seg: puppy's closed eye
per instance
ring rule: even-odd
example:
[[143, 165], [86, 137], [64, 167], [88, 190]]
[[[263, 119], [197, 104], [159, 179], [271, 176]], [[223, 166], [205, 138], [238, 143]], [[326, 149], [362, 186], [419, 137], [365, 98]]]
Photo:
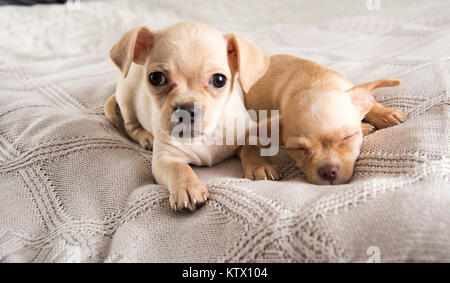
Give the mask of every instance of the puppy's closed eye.
[[310, 148], [306, 145], [300, 142], [288, 142], [285, 146], [286, 150], [297, 153], [305, 154], [308, 153], [309, 149]]
[[359, 131], [355, 132], [351, 134], [344, 137], [341, 141], [342, 142], [349, 142], [353, 140], [353, 138], [357, 137], [359, 133]]
[[308, 151], [308, 149], [304, 147], [297, 147], [295, 148], [287, 148], [287, 150], [296, 151], [299, 153], [307, 153]]

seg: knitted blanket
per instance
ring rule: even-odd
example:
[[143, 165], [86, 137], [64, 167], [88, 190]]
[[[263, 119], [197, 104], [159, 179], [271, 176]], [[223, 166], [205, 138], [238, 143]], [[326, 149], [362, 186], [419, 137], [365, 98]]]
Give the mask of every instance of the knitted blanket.
[[[243, 178], [239, 160], [233, 158], [211, 167], [193, 167], [211, 193], [210, 200], [196, 212], [175, 212], [170, 209], [167, 189], [154, 183], [151, 173], [152, 153], [141, 148], [105, 118], [102, 107], [106, 99], [114, 90], [118, 72], [107, 56], [107, 50], [125, 29], [143, 19], [148, 7], [122, 6], [122, 2], [90, 3], [81, 2], [81, 10], [75, 11], [62, 7], [2, 8], [2, 23], [10, 25], [0, 33], [2, 52], [0, 70], [0, 262], [347, 262], [450, 261], [450, 141], [449, 130], [450, 52], [450, 16], [395, 20], [356, 16], [324, 20], [314, 23], [286, 23], [282, 25], [254, 26], [244, 23], [214, 25], [222, 31], [240, 32], [255, 42], [270, 54], [287, 53], [316, 61], [343, 74], [355, 84], [386, 77], [401, 79], [404, 86], [377, 90], [373, 97], [383, 105], [400, 109], [409, 116], [405, 123], [373, 133], [365, 138], [352, 180], [347, 184], [336, 186], [319, 186], [310, 184], [283, 151], [272, 160], [281, 167], [282, 181], [250, 181]], [[21, 20], [33, 18], [49, 30], [58, 29], [50, 24], [54, 19], [45, 13], [64, 12], [66, 24], [63, 35], [43, 37], [42, 31], [26, 22], [31, 32], [18, 33], [22, 27], [14, 15], [23, 12]], [[158, 11], [150, 10], [156, 15], [165, 9], [162, 3]], [[184, 14], [171, 20], [190, 18]], [[12, 42], [18, 47], [5, 49]], [[130, 19], [141, 8], [143, 12]], [[447, 9], [433, 6], [435, 10]]]

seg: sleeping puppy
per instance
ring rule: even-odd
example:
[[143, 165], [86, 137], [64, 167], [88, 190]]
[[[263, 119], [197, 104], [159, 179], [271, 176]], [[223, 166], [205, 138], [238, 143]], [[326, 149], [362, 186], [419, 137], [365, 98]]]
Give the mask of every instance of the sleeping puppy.
[[[238, 34], [221, 35], [218, 31], [200, 23], [184, 22], [156, 32], [144, 27], [138, 27], [126, 33], [113, 47], [110, 52], [110, 57], [122, 74], [118, 81], [116, 91], [105, 103], [105, 114], [113, 124], [118, 125], [119, 121], [116, 111], [117, 104], [123, 118], [125, 130], [129, 136], [143, 147], [153, 150], [152, 173], [158, 183], [168, 187], [170, 194], [170, 205], [175, 210], [187, 208], [193, 210], [206, 201], [209, 195], [207, 189], [197, 177], [189, 164], [210, 166], [234, 155], [237, 147], [213, 140], [212, 133], [218, 130], [225, 132], [234, 131], [224, 125], [224, 120], [243, 119], [248, 116], [244, 103], [242, 91], [246, 92], [267, 70], [269, 63], [269, 57], [255, 45]], [[185, 128], [193, 131], [183, 136]], [[176, 129], [184, 129], [179, 135]], [[189, 143], [185, 140], [196, 140]]]
[[[363, 135], [367, 135], [374, 130], [373, 126], [380, 129], [399, 124], [406, 119], [406, 115], [398, 110], [387, 108], [375, 102], [371, 95], [374, 90], [381, 87], [391, 87], [401, 85], [401, 80], [382, 79], [354, 86], [351, 82], [339, 74], [313, 62], [287, 55], [278, 55], [270, 58], [271, 62], [267, 72], [250, 90], [245, 97], [245, 104], [248, 109], [263, 110], [275, 109], [280, 111], [279, 115], [280, 131], [280, 144], [284, 146], [288, 154], [306, 174], [307, 180], [312, 183], [322, 185], [335, 185], [345, 183], [352, 177], [354, 164], [358, 156], [363, 139]], [[246, 178], [255, 179], [275, 179], [279, 177], [278, 169], [269, 162], [268, 158], [259, 155], [259, 151], [256, 146], [244, 146], [240, 154], [242, 164]], [[360, 123], [364, 119], [370, 123]]]

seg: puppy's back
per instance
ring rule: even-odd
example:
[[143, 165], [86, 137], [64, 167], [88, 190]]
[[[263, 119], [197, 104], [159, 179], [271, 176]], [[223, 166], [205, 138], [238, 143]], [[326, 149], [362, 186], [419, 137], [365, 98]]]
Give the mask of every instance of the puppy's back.
[[338, 73], [312, 61], [289, 55], [275, 55], [270, 58], [270, 65], [268, 70], [265, 74], [249, 91], [245, 96], [245, 101], [247, 109], [262, 110], [280, 109], [283, 102], [289, 96], [296, 95], [302, 91], [313, 88], [332, 88], [343, 91], [354, 86], [344, 77]]

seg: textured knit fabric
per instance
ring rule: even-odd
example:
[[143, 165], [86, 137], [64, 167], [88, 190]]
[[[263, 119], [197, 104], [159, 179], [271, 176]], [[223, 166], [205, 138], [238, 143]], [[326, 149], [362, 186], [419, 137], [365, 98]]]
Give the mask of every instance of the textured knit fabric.
[[[366, 17], [349, 17], [305, 25], [291, 24], [250, 28], [243, 25], [216, 25], [223, 32], [240, 32], [255, 42], [270, 54], [287, 53], [316, 61], [343, 74], [355, 84], [386, 77], [401, 79], [404, 86], [377, 90], [373, 97], [383, 105], [400, 109], [408, 115], [406, 123], [373, 133], [365, 138], [352, 180], [348, 184], [336, 186], [311, 186], [283, 151], [272, 160], [281, 167], [282, 181], [251, 181], [243, 179], [239, 159], [230, 159], [212, 167], [193, 168], [211, 192], [210, 201], [196, 212], [175, 212], [170, 209], [167, 189], [154, 183], [151, 173], [152, 153], [141, 148], [105, 118], [102, 104], [114, 92], [118, 71], [107, 57], [107, 50], [127, 27], [119, 18], [116, 26], [109, 27], [108, 39], [80, 37], [79, 42], [88, 41], [99, 48], [69, 56], [55, 56], [35, 62], [19, 63], [4, 57], [0, 70], [0, 262], [269, 262], [366, 262], [376, 252], [382, 262], [415, 261], [450, 261], [450, 158], [449, 154], [450, 16], [413, 20], [385, 20]], [[75, 39], [80, 32], [85, 37], [93, 22], [86, 21], [85, 30], [68, 30]], [[113, 14], [122, 8], [115, 2], [106, 10]], [[2, 33], [2, 41], [15, 40], [14, 36]], [[67, 19], [75, 21], [79, 15], [76, 11]], [[39, 23], [53, 20], [38, 15]], [[58, 42], [48, 41], [49, 49]], [[21, 52], [10, 50], [17, 57]]]

